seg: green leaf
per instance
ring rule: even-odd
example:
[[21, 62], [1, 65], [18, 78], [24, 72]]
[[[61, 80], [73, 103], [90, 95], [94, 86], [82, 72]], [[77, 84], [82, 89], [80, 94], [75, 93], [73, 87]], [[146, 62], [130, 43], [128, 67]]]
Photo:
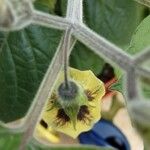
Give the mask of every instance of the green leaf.
[[23, 117], [26, 113], [32, 101], [42, 79], [54, 54], [60, 38], [60, 32], [53, 29], [49, 29], [37, 26], [32, 26], [17, 32], [13, 32], [4, 34], [0, 33], [0, 72], [0, 111], [0, 120], [7, 122], [15, 120]]
[[20, 142], [21, 142], [21, 137], [22, 135], [18, 133], [17, 134], [13, 133], [12, 133], [6, 129], [1, 127], [0, 128], [0, 149], [3, 150], [17, 150]]
[[57, 15], [64, 16], [66, 16], [67, 8], [67, 4], [68, 0], [58, 0], [57, 3], [59, 5], [59, 9], [61, 9], [60, 13], [61, 11], [61, 13]]
[[[0, 150], [18, 150], [23, 136], [22, 137], [22, 133], [15, 133], [5, 128], [1, 127], [0, 128]], [[33, 147], [29, 145], [28, 144], [26, 150], [38, 150]]]
[[[92, 29], [99, 34], [103, 36], [112, 42], [123, 48], [126, 47], [129, 43], [133, 32], [136, 28], [140, 21], [141, 21], [143, 13], [143, 7], [142, 7], [135, 2], [130, 0], [88, 0], [84, 2], [84, 19], [86, 24]], [[78, 43], [72, 53], [71, 56], [70, 62], [71, 66], [75, 67], [82, 70], [89, 69], [93, 71], [96, 75], [100, 73], [104, 64], [105, 63], [103, 59], [98, 56], [91, 51], [82, 44]], [[62, 1], [62, 8], [63, 16], [66, 9], [66, 0]], [[118, 73], [118, 68], [116, 68], [117, 71]]]
[[143, 8], [135, 2], [131, 0], [86, 0], [84, 3], [84, 18], [87, 25], [92, 29], [112, 42], [122, 47], [126, 47], [129, 43], [133, 32], [136, 28], [140, 21], [141, 21], [143, 13]]
[[[22, 30], [16, 32], [4, 33], [0, 32], [0, 105], [0, 119], [4, 122], [9, 122], [24, 117], [32, 102], [41, 81], [52, 59], [58, 45], [61, 36], [61, 32], [53, 29], [50, 29], [38, 26], [30, 26]], [[40, 6], [45, 0], [37, 0], [36, 7]], [[48, 3], [49, 7], [45, 6], [49, 9], [52, 9], [49, 3], [53, 3], [49, 1]]]
[[150, 97], [150, 79], [146, 78], [142, 78], [141, 80], [141, 84], [142, 90], [144, 96], [149, 99]]
[[[105, 61], [96, 54], [94, 53], [88, 48], [83, 44], [79, 42], [77, 42], [71, 54], [70, 59], [70, 65], [75, 68], [82, 70], [90, 70], [94, 72], [94, 74], [98, 75], [101, 71], [104, 65]], [[62, 11], [61, 10], [62, 14], [60, 15], [65, 16], [67, 7], [66, 8], [67, 4], [67, 1], [65, 0], [61, 1], [59, 3], [61, 7]]]
[[70, 65], [75, 68], [82, 70], [89, 70], [93, 71], [97, 76], [100, 73], [103, 67], [105, 62], [104, 61], [104, 60], [99, 57], [99, 56], [94, 53], [89, 49], [81, 43], [77, 42], [77, 43], [74, 48], [72, 53], [71, 54], [70, 61]]
[[[144, 19], [138, 27], [134, 33], [131, 41], [129, 49], [127, 49], [127, 52], [133, 55], [138, 53], [145, 49], [146, 48], [150, 46], [150, 15]], [[144, 96], [148, 98], [150, 97], [150, 79], [142, 79], [141, 82], [142, 80], [142, 85], [141, 85], [143, 92]], [[142, 67], [146, 67], [150, 69], [150, 62], [149, 62], [144, 66]]]
[[131, 54], [138, 54], [136, 53], [140, 52], [144, 49], [150, 46], [150, 15], [144, 19], [138, 27], [134, 33], [132, 37], [132, 38], [129, 49], [127, 49], [127, 52]]
[[35, 7], [40, 10], [44, 11], [48, 13], [54, 13], [55, 9], [56, 1], [58, 0], [36, 0], [35, 3]]
[[115, 83], [111, 85], [110, 90], [117, 91], [118, 91], [122, 93], [123, 93], [123, 77], [120, 77]]

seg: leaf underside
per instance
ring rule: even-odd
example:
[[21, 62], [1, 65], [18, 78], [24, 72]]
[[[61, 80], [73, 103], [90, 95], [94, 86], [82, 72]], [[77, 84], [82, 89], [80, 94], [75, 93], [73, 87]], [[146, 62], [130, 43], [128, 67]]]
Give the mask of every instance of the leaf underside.
[[55, 31], [51, 29], [44, 28], [37, 26], [31, 26], [27, 28], [17, 32], [6, 33], [3, 37], [3, 41], [0, 48], [0, 105], [0, 119], [5, 122], [14, 121], [12, 120], [18, 119], [24, 116], [30, 105], [32, 101], [42, 79], [47, 69], [49, 64], [51, 61], [59, 41], [61, 33], [59, 31]]

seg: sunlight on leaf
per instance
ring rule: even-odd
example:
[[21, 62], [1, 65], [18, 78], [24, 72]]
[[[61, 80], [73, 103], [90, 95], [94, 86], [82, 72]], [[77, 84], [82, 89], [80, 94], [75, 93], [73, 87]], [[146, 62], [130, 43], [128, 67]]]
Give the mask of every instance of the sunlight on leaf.
[[[137, 29], [133, 35], [130, 45], [129, 49], [127, 49], [127, 51], [128, 53], [133, 55], [138, 53], [145, 49], [146, 47], [147, 49], [150, 45], [150, 15], [144, 19], [138, 27]], [[141, 79], [141, 85], [143, 92], [144, 96], [148, 98], [150, 97], [150, 80], [148, 79]], [[150, 62], [148, 62], [145, 67], [149, 69], [150, 69]], [[144, 63], [143, 65], [145, 65]]]

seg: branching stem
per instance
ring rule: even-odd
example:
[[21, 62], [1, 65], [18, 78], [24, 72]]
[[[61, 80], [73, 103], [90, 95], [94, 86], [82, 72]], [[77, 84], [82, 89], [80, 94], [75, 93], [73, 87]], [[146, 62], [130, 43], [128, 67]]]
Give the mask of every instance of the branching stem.
[[[17, 5], [19, 11], [16, 12], [16, 16], [19, 18], [16, 24], [16, 28], [9, 27], [5, 29], [2, 25], [0, 28], [10, 31], [16, 29], [20, 29], [30, 24], [30, 23], [47, 27], [61, 30], [65, 30], [65, 34], [62, 38], [56, 53], [51, 64], [50, 65], [44, 78], [36, 95], [33, 103], [28, 114], [24, 123], [24, 127], [27, 127], [23, 137], [22, 142], [20, 146], [20, 150], [25, 150], [25, 147], [29, 140], [32, 138], [34, 130], [41, 116], [42, 111], [47, 99], [50, 95], [52, 90], [53, 85], [62, 66], [64, 63], [64, 72], [66, 87], [68, 86], [68, 59], [70, 52], [73, 47], [70, 49], [70, 43], [74, 44], [74, 40], [72, 40], [72, 35], [84, 44], [101, 57], [102, 57], [114, 64], [117, 65], [127, 73], [126, 87], [128, 100], [132, 100], [139, 99], [138, 91], [137, 86], [137, 76], [144, 76], [150, 78], [150, 70], [146, 70], [145, 68], [141, 67], [139, 61], [142, 63], [149, 58], [150, 53], [149, 51], [145, 52], [139, 56], [131, 56], [127, 54], [121, 49], [111, 43], [84, 25], [83, 20], [83, 10], [82, 6], [83, 0], [68, 0], [67, 14], [65, 18], [52, 15], [48, 14], [35, 10], [32, 5], [30, 0], [13, 0], [13, 2], [24, 2], [21, 4], [27, 4], [23, 7], [25, 5]], [[141, 3], [149, 7], [150, 7], [150, 0], [134, 0]], [[23, 12], [22, 9], [20, 8], [24, 8]], [[1, 21], [3, 24], [3, 20], [0, 20]], [[138, 64], [136, 67], [136, 63]], [[25, 14], [21, 13], [24, 12]]]
[[148, 7], [150, 7], [150, 0], [135, 0], [135, 1]]

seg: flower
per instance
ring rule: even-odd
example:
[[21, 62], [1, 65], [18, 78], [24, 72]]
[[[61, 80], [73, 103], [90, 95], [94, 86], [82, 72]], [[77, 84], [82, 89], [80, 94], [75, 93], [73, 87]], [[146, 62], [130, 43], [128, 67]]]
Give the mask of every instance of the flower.
[[39, 123], [36, 127], [34, 134], [34, 136], [36, 139], [40, 139], [40, 140], [49, 142], [53, 143], [57, 143], [56, 144], [60, 142], [60, 139], [58, 133], [53, 130], [53, 129], [49, 127], [50, 128], [46, 128], [40, 124]]
[[95, 76], [91, 71], [81, 71], [76, 69], [70, 68], [69, 67], [69, 72], [71, 84], [76, 85], [77, 85], [77, 90], [72, 89], [78, 92], [74, 98], [71, 99], [73, 100], [68, 100], [63, 97], [61, 97], [58, 90], [60, 86], [64, 81], [64, 79], [63, 72], [60, 73], [58, 78], [54, 86], [54, 88], [50, 98], [49, 99], [44, 111], [42, 115], [42, 120], [50, 127], [55, 130], [66, 134], [74, 138], [75, 138], [82, 132], [90, 130], [93, 126], [101, 117], [101, 100], [105, 93], [105, 87], [102, 81], [101, 81], [97, 78]]

